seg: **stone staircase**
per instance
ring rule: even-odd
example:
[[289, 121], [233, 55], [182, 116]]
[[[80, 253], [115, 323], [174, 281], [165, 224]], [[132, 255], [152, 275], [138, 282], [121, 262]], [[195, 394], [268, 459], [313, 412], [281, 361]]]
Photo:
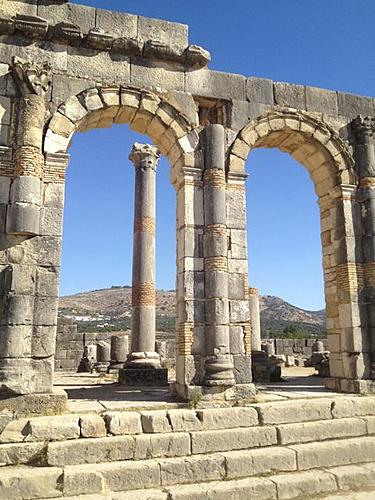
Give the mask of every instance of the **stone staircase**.
[[239, 499], [330, 498], [355, 498], [368, 500], [375, 497], [375, 397], [329, 397], [331, 398], [303, 399], [254, 404], [245, 407], [111, 412], [100, 414], [84, 414], [12, 419], [10, 415], [0, 413], [0, 499], [47, 499], [61, 497], [86, 500], [115, 499], [154, 500]]

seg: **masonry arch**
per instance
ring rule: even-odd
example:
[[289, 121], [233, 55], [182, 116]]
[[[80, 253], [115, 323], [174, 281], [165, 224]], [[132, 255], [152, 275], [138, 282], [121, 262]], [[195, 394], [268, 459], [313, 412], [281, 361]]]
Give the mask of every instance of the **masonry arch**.
[[191, 312], [191, 301], [183, 289], [184, 274], [189, 263], [187, 248], [192, 246], [189, 242], [191, 226], [194, 222], [196, 212], [203, 213], [203, 197], [196, 193], [195, 181], [202, 176], [202, 156], [199, 151], [198, 117], [189, 120], [185, 115], [194, 116], [190, 109], [186, 111], [176, 106], [173, 97], [158, 96], [154, 93], [130, 87], [119, 87], [109, 87], [91, 88], [77, 95], [69, 97], [66, 102], [60, 105], [51, 118], [45, 131], [43, 145], [45, 160], [43, 179], [46, 190], [58, 185], [63, 192], [65, 179], [65, 171], [69, 158], [68, 152], [73, 135], [77, 131], [84, 132], [97, 128], [106, 128], [116, 124], [128, 124], [132, 130], [148, 136], [163, 155], [168, 159], [171, 169], [171, 181], [176, 191], [177, 220], [176, 224], [177, 240], [176, 250], [177, 272], [177, 316], [176, 321], [177, 329], [188, 320], [192, 322], [193, 318], [188, 317]]
[[317, 115], [288, 109], [276, 109], [269, 112], [248, 123], [238, 134], [229, 152], [227, 164], [228, 176], [244, 172], [246, 159], [251, 151], [256, 148], [277, 148], [289, 154], [306, 168], [313, 182], [318, 199], [320, 211], [321, 236], [328, 338], [331, 352], [330, 368], [332, 378], [327, 381], [328, 387], [335, 387], [335, 380], [342, 378], [351, 379], [368, 378], [370, 373], [370, 356], [362, 347], [368, 344], [368, 334], [365, 327], [365, 306], [361, 302], [361, 294], [364, 286], [362, 269], [358, 262], [362, 262], [361, 229], [360, 211], [357, 201], [358, 178], [354, 168], [354, 160], [345, 142], [340, 138], [339, 134], [323, 122]]
[[114, 124], [128, 124], [132, 130], [149, 136], [162, 154], [168, 158], [172, 169], [171, 179], [174, 186], [182, 174], [182, 165], [199, 168], [199, 155], [195, 154], [199, 143], [199, 137], [196, 129], [198, 122], [198, 115], [192, 123], [186, 116], [183, 110], [176, 107], [173, 98], [160, 97], [154, 93], [132, 87], [113, 86], [115, 87], [93, 87], [70, 97], [58, 107], [49, 122], [44, 137], [43, 149], [47, 160], [45, 174], [48, 179], [48, 159], [54, 155], [67, 154], [73, 134], [78, 130], [83, 132], [96, 128], [105, 128], [110, 127]]

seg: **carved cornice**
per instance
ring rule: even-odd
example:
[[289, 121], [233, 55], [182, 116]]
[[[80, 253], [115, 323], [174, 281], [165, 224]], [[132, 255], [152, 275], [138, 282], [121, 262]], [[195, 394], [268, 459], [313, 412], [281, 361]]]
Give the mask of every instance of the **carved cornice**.
[[46, 20], [37, 16], [30, 16], [18, 15], [12, 18], [0, 17], [0, 35], [7, 35], [18, 34], [31, 39], [44, 39], [74, 46], [82, 46], [96, 50], [122, 54], [127, 56], [142, 57], [147, 59], [162, 60], [179, 64], [191, 69], [199, 69], [207, 66], [211, 60], [210, 52], [196, 45], [190, 45], [184, 49], [180, 49], [170, 44], [151, 39], [145, 40], [127, 37], [117, 37], [113, 34], [97, 28], [92, 29], [87, 33], [83, 33], [79, 25], [62, 22], [55, 24], [51, 24]]
[[129, 156], [129, 160], [133, 163], [136, 169], [141, 169], [145, 170], [150, 169], [156, 171], [157, 166], [160, 158], [160, 154], [157, 148], [154, 146], [147, 144], [134, 143], [132, 150]]
[[375, 117], [365, 116], [367, 117], [359, 116], [351, 122], [351, 126], [354, 133], [357, 139], [359, 144], [366, 144], [375, 142]]
[[49, 64], [46, 63], [41, 66], [31, 62], [25, 61], [17, 57], [14, 57], [12, 65], [12, 74], [17, 84], [22, 95], [34, 94], [39, 96], [44, 97], [48, 91], [52, 82], [51, 68]]

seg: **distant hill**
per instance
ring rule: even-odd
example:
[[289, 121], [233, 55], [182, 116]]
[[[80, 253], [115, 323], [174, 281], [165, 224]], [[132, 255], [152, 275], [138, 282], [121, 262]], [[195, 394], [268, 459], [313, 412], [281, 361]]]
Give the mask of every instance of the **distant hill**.
[[[94, 290], [60, 298], [59, 309], [61, 315], [73, 316], [78, 324], [80, 329], [90, 331], [100, 328], [107, 329], [129, 328], [131, 311], [131, 286], [114, 286], [108, 289]], [[325, 311], [309, 311], [294, 306], [277, 297], [269, 296], [261, 296], [260, 301], [261, 319], [263, 336], [269, 336], [275, 333], [279, 333], [288, 326], [294, 326], [300, 330], [315, 334], [322, 334], [325, 330]], [[173, 330], [175, 314], [175, 290], [158, 290], [156, 310], [158, 329]]]

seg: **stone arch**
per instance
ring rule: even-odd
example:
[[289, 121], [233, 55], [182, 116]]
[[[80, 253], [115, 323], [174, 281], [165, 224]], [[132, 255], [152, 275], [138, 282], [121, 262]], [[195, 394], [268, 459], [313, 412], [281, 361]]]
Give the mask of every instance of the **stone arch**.
[[175, 106], [172, 100], [154, 93], [132, 87], [113, 86], [109, 87], [95, 87], [86, 90], [77, 95], [69, 97], [54, 113], [48, 124], [44, 139], [43, 150], [47, 158], [47, 171], [48, 169], [48, 155], [67, 154], [73, 134], [78, 130], [83, 132], [96, 128], [107, 128], [115, 124], [128, 124], [132, 130], [150, 137], [163, 155], [167, 157], [171, 166], [171, 178], [174, 186], [180, 176], [182, 166], [199, 167], [196, 152], [199, 141], [199, 136], [195, 128], [198, 118], [194, 124], [187, 118], [184, 112]]
[[306, 167], [313, 181], [317, 195], [321, 198], [327, 195], [336, 187], [340, 185], [358, 185], [358, 179], [354, 169], [354, 160], [346, 144], [334, 130], [313, 114], [301, 111], [287, 109], [273, 110], [249, 122], [238, 134], [231, 148], [228, 160], [228, 170], [235, 172], [245, 172], [245, 162], [251, 150], [259, 147], [272, 148], [277, 148], [284, 152], [288, 153], [300, 163]]
[[363, 301], [364, 284], [362, 264], [361, 221], [360, 208], [357, 197], [358, 179], [354, 166], [355, 162], [348, 146], [338, 133], [321, 120], [321, 115], [286, 109], [272, 110], [250, 122], [239, 132], [232, 145], [228, 155], [227, 163], [228, 177], [245, 172], [245, 161], [252, 149], [260, 147], [275, 148], [288, 153], [306, 168], [314, 184], [320, 210], [321, 232], [328, 337], [331, 353], [330, 363], [331, 378], [326, 380], [328, 387], [346, 391], [357, 389], [350, 381], [369, 378], [371, 363], [369, 353], [363, 347], [369, 340], [366, 325], [366, 305]]

